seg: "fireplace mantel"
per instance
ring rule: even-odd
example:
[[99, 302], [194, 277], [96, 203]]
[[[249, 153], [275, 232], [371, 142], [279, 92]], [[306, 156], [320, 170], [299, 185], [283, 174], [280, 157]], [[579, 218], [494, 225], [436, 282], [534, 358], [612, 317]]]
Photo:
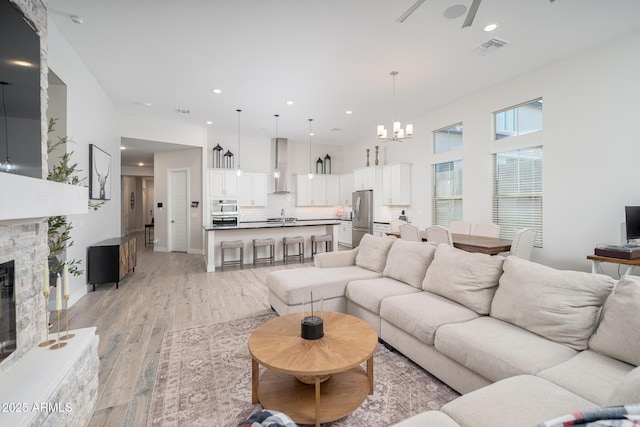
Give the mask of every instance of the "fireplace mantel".
[[83, 186], [72, 185], [5, 173], [0, 173], [0, 223], [13, 222], [23, 222], [28, 219], [42, 218], [51, 216], [88, 213], [88, 189]]

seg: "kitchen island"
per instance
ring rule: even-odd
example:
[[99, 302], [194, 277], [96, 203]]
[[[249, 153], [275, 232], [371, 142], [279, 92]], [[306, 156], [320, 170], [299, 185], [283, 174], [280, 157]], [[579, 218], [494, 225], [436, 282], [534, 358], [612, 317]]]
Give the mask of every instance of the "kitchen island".
[[[207, 272], [214, 272], [220, 265], [220, 242], [227, 240], [242, 240], [244, 244], [244, 264], [253, 264], [253, 248], [252, 243], [253, 239], [275, 238], [275, 261], [283, 261], [283, 237], [303, 236], [305, 240], [305, 258], [311, 258], [311, 236], [328, 234], [333, 235], [332, 250], [336, 251], [338, 246], [337, 237], [338, 227], [341, 221], [330, 219], [322, 220], [299, 220], [292, 222], [241, 222], [237, 226], [227, 227], [219, 227], [205, 226], [205, 259]], [[239, 259], [239, 250], [234, 255], [232, 250], [226, 250], [225, 255], [225, 261]], [[269, 248], [259, 248], [258, 256], [265, 256]], [[289, 250], [296, 251], [292, 244]]]

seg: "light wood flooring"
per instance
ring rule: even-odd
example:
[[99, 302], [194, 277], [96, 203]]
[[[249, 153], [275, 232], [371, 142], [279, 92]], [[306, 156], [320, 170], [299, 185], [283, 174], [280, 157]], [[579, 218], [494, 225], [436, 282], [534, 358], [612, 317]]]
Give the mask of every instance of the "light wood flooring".
[[141, 232], [137, 237], [138, 255], [137, 266], [116, 289], [115, 284], [97, 285], [95, 292], [89, 292], [69, 309], [70, 329], [95, 326], [100, 339], [99, 350], [100, 363], [98, 400], [89, 426], [146, 426], [164, 332], [246, 317], [269, 308], [264, 280], [267, 273], [275, 269], [294, 268], [311, 265], [309, 259], [303, 264], [292, 264], [240, 269], [236, 265], [223, 272], [207, 273], [203, 256], [180, 253], [161, 253], [144, 246], [144, 236]]

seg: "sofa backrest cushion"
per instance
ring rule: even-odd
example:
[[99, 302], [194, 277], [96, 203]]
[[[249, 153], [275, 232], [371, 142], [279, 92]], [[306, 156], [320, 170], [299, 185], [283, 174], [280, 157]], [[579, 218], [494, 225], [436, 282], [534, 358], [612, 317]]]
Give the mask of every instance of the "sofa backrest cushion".
[[491, 305], [491, 316], [506, 321], [556, 342], [566, 345], [577, 350], [586, 350], [589, 337], [594, 333], [599, 311], [614, 286], [614, 280], [609, 276], [576, 271], [563, 271], [512, 256], [508, 256], [504, 263], [504, 272], [500, 279], [499, 284]]
[[640, 402], [640, 367], [637, 367], [630, 372], [629, 372], [617, 386], [611, 394], [606, 405], [627, 405]]
[[415, 287], [421, 289], [427, 268], [433, 260], [437, 245], [431, 243], [410, 241], [402, 239], [397, 239], [393, 244], [389, 252], [383, 274], [385, 276], [405, 283]]
[[601, 321], [594, 334], [589, 341], [589, 348], [601, 354], [615, 358], [636, 366], [640, 365], [640, 277], [634, 276], [623, 276], [616, 285], [612, 294], [603, 307], [603, 313], [601, 317]]
[[499, 279], [502, 273], [503, 257], [463, 251], [443, 243], [438, 246], [433, 261], [427, 270], [422, 286], [423, 289], [452, 300], [463, 305], [481, 315], [488, 314]]
[[359, 250], [356, 256], [355, 263], [358, 266], [376, 272], [382, 273], [385, 267], [388, 254], [392, 245], [397, 238], [393, 236], [379, 237], [368, 234], [364, 234], [359, 245]]

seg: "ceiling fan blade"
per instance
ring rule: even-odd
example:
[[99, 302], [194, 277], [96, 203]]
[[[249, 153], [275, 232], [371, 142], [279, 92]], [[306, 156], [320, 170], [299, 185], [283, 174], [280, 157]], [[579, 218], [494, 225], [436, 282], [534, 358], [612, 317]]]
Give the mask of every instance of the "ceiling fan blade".
[[396, 22], [404, 23], [404, 22], [410, 15], [414, 13], [417, 8], [424, 3], [425, 0], [417, 0], [414, 4], [397, 19]]
[[473, 22], [478, 9], [481, 2], [481, 0], [473, 0], [466, 17], [462, 27], [463, 28], [471, 26]]

